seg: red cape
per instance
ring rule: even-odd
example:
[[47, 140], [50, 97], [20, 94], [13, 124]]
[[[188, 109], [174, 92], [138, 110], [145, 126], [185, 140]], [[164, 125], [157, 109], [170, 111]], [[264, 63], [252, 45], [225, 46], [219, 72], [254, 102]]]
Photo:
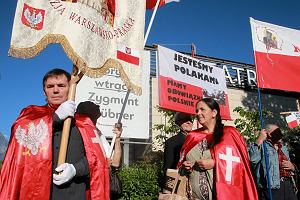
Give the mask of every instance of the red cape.
[[[54, 110], [47, 106], [30, 106], [22, 110], [18, 118], [12, 127], [12, 133], [0, 174], [0, 199], [49, 199], [52, 180], [52, 121]], [[82, 115], [75, 115], [76, 124], [81, 134], [83, 140], [90, 171], [90, 191], [87, 191], [87, 199], [109, 200], [109, 173], [107, 161], [99, 145], [92, 142], [92, 138], [95, 138], [95, 127], [90, 119]]]
[[[239, 132], [233, 127], [229, 126], [224, 126], [224, 134], [219, 144], [215, 145], [213, 149], [211, 150], [212, 156], [215, 161], [215, 177], [216, 191], [217, 199], [227, 199], [250, 200], [258, 200], [257, 192], [254, 180], [251, 171], [249, 161], [247, 148], [243, 138]], [[226, 160], [227, 159], [232, 159], [232, 161]]]
[[[211, 149], [211, 153], [213, 158], [215, 162], [214, 175], [214, 179], [216, 194], [216, 199], [229, 200], [233, 199], [244, 200], [258, 200], [257, 190], [252, 175], [250, 167], [247, 148], [243, 138], [239, 132], [233, 127], [229, 126], [224, 126], [224, 134], [220, 142]], [[185, 159], [186, 154], [197, 144], [205, 137], [209, 143], [211, 140], [211, 134], [206, 134], [200, 129], [190, 132], [181, 150], [181, 158], [178, 164], [179, 167]], [[227, 158], [232, 159], [232, 161], [226, 161]]]
[[180, 157], [179, 161], [177, 165], [177, 168], [180, 168], [182, 164], [185, 160], [186, 156], [190, 150], [202, 140], [203, 140], [205, 137], [207, 141], [210, 142], [212, 138], [212, 134], [210, 134], [204, 133], [202, 129], [201, 128], [199, 129], [194, 130], [190, 132], [189, 132], [181, 149], [180, 153]]

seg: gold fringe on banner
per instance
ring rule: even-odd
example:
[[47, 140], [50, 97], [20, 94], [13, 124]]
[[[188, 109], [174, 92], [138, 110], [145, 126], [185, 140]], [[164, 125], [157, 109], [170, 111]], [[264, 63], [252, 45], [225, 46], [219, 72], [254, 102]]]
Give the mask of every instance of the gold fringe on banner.
[[118, 70], [120, 74], [120, 77], [130, 91], [131, 91], [137, 95], [142, 95], [142, 88], [132, 83], [126, 74], [123, 68], [121, 63], [117, 60], [110, 58], [104, 63], [104, 65], [99, 68], [94, 68], [88, 67], [84, 61], [73, 49], [67, 39], [64, 35], [56, 34], [48, 34], [41, 39], [37, 44], [31, 47], [27, 48], [18, 48], [11, 45], [9, 51], [9, 56], [20, 58], [31, 58], [37, 55], [46, 48], [48, 44], [55, 44], [59, 43], [62, 47], [67, 55], [70, 59], [80, 70], [82, 72], [86, 75], [92, 78], [98, 78], [106, 75], [109, 68], [113, 68]]

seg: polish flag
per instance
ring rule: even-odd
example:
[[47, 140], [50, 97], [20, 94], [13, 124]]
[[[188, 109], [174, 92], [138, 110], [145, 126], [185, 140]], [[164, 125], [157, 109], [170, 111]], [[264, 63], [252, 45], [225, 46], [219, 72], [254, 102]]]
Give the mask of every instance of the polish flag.
[[[157, 1], [159, 1], [159, 0], [146, 0], [146, 9], [154, 9]], [[158, 8], [159, 7], [160, 7], [168, 3], [175, 2], [179, 2], [179, 0], [160, 0], [160, 1]]]
[[250, 22], [252, 31], [252, 36], [255, 60], [256, 68], [257, 79], [257, 83], [259, 88], [265, 88], [298, 92], [300, 92], [300, 83], [299, 79], [300, 69], [300, 31], [263, 22], [250, 18]]
[[287, 121], [289, 129], [290, 128], [294, 128], [298, 126], [299, 126], [300, 122], [300, 113], [298, 112], [293, 112], [288, 116], [286, 117], [286, 121]]
[[117, 59], [124, 61], [131, 64], [139, 66], [140, 60], [140, 56], [138, 51], [123, 45], [118, 45], [117, 54]]

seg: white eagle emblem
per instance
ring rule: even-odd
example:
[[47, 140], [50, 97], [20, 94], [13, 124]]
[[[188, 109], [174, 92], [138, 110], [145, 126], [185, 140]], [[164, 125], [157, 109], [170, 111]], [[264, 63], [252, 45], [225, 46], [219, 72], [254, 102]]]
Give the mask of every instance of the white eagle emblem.
[[16, 138], [18, 143], [29, 149], [33, 155], [36, 155], [38, 153], [38, 149], [47, 135], [48, 133], [48, 127], [44, 120], [42, 118], [39, 123], [35, 127], [34, 123], [30, 123], [28, 126], [28, 133], [26, 133], [26, 130], [21, 128], [19, 124], [18, 128], [16, 129], [15, 136]]
[[41, 12], [37, 13], [36, 14], [36, 10], [34, 8], [32, 14], [28, 8], [26, 8], [24, 12], [24, 15], [29, 24], [28, 25], [33, 28], [35, 28], [37, 24], [39, 24], [41, 21], [42, 23], [43, 17]]

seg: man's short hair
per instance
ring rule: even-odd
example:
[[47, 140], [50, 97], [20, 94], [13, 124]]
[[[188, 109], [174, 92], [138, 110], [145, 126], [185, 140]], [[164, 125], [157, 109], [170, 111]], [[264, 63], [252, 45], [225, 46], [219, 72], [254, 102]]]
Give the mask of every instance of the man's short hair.
[[76, 112], [80, 114], [87, 115], [96, 125], [97, 120], [101, 115], [100, 108], [101, 107], [93, 102], [89, 101], [83, 101], [85, 102], [81, 102], [78, 104]]
[[43, 80], [43, 88], [45, 87], [45, 83], [49, 77], [64, 75], [67, 77], [68, 81], [70, 81], [71, 77], [70, 73], [69, 73], [66, 71], [62, 69], [56, 68], [54, 69], [53, 69], [49, 71], [44, 75]]
[[179, 112], [177, 112], [174, 116], [175, 125], [176, 123], [179, 127], [180, 126], [184, 123], [189, 121], [191, 122], [193, 121], [192, 118], [191, 114]]

